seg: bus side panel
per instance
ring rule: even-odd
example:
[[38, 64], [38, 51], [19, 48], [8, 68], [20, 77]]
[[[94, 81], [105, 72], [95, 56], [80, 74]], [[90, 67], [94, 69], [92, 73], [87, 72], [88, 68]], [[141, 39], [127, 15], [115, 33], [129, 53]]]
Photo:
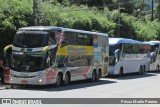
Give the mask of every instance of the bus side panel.
[[[92, 70], [93, 54], [93, 46], [88, 46], [72, 45], [66, 45], [68, 46], [60, 47], [58, 49], [58, 53], [57, 51], [58, 58], [58, 63], [62, 63], [61, 62], [65, 63], [64, 66], [65, 67], [60, 69], [64, 70], [62, 69], [68, 69], [66, 70], [70, 71], [71, 75], [71, 81], [83, 80], [88, 78], [92, 78], [90, 77]], [[67, 59], [64, 61], [60, 61], [59, 59]]]

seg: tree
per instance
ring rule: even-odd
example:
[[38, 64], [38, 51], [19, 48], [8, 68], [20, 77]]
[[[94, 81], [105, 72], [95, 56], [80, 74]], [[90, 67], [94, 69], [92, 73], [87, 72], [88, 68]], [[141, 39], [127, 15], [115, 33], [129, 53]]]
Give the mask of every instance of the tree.
[[61, 3], [65, 0], [57, 0], [57, 1]]
[[104, 10], [105, 2], [104, 0], [90, 0], [87, 2], [88, 6], [92, 7], [93, 6], [94, 6], [101, 10]]
[[33, 21], [32, 20], [32, 4], [31, 4], [33, 0], [26, 0], [28, 1], [24, 0], [0, 0], [0, 21], [1, 19], [0, 28], [0, 54], [2, 58], [3, 52], [4, 47], [11, 44], [14, 37], [15, 33], [17, 29], [23, 26], [23, 27], [25, 26], [32, 25]]
[[159, 1], [157, 4], [156, 11], [156, 15], [155, 16], [160, 22], [160, 0]]
[[121, 12], [125, 13], [132, 14], [134, 9], [134, 4], [133, 0], [120, 0], [120, 4], [122, 9], [121, 8]]

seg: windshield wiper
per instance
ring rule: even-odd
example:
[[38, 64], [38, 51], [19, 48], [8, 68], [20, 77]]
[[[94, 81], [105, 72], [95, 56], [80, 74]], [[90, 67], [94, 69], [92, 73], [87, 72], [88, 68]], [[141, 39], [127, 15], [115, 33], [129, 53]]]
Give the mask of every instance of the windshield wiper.
[[14, 42], [13, 44], [23, 47], [27, 47], [28, 46], [18, 43]]

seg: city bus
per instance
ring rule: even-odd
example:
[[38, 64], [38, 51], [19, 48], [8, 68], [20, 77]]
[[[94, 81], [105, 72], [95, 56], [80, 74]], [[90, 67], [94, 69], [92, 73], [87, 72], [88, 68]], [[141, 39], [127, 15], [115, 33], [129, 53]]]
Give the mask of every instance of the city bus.
[[158, 71], [156, 72], [160, 71], [160, 41], [148, 41], [150, 42], [146, 42], [144, 43], [149, 43], [151, 46], [150, 60], [150, 71]]
[[134, 40], [130, 39], [120, 38], [109, 38], [109, 70], [108, 74], [111, 75], [117, 75], [122, 76], [124, 74], [130, 73], [139, 72], [139, 74], [143, 74], [144, 72], [149, 70], [149, 56], [148, 56], [150, 52], [151, 48], [149, 44]]
[[108, 34], [79, 30], [60, 27], [44, 26], [33, 26], [29, 27], [19, 28], [13, 40], [13, 44], [9, 45], [4, 48], [4, 55], [8, 63], [8, 67], [6, 69], [6, 75], [5, 82], [11, 84], [11, 86], [18, 85], [40, 85], [55, 84], [56, 86], [67, 85], [72, 81], [82, 80], [89, 79], [92, 81], [97, 81], [101, 77], [105, 77], [108, 73], [108, 69], [109, 47]]

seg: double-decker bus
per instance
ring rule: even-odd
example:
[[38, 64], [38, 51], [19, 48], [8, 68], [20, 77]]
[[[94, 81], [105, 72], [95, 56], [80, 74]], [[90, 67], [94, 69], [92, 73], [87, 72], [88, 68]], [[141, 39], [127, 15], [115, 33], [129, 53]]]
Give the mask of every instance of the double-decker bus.
[[139, 72], [139, 74], [143, 74], [144, 72], [149, 70], [149, 55], [148, 57], [151, 48], [149, 44], [134, 40], [130, 39], [120, 38], [109, 38], [109, 75], [117, 75], [122, 76], [122, 74], [132, 73], [137, 72]]
[[12, 44], [5, 47], [4, 52], [4, 56], [5, 56], [9, 66], [6, 70], [6, 77], [5, 82], [10, 83], [12, 86], [20, 84], [36, 85], [40, 85], [55, 84], [58, 86], [63, 85], [68, 85], [72, 81], [88, 79], [95, 81], [99, 80], [100, 77], [105, 77], [108, 73], [108, 69], [109, 47], [108, 34], [99, 33], [73, 29], [64, 28], [60, 27], [44, 26], [34, 26], [21, 28], [17, 31]]
[[148, 41], [150, 42], [146, 42], [144, 43], [149, 43], [151, 46], [150, 60], [150, 71], [160, 71], [160, 41]]

